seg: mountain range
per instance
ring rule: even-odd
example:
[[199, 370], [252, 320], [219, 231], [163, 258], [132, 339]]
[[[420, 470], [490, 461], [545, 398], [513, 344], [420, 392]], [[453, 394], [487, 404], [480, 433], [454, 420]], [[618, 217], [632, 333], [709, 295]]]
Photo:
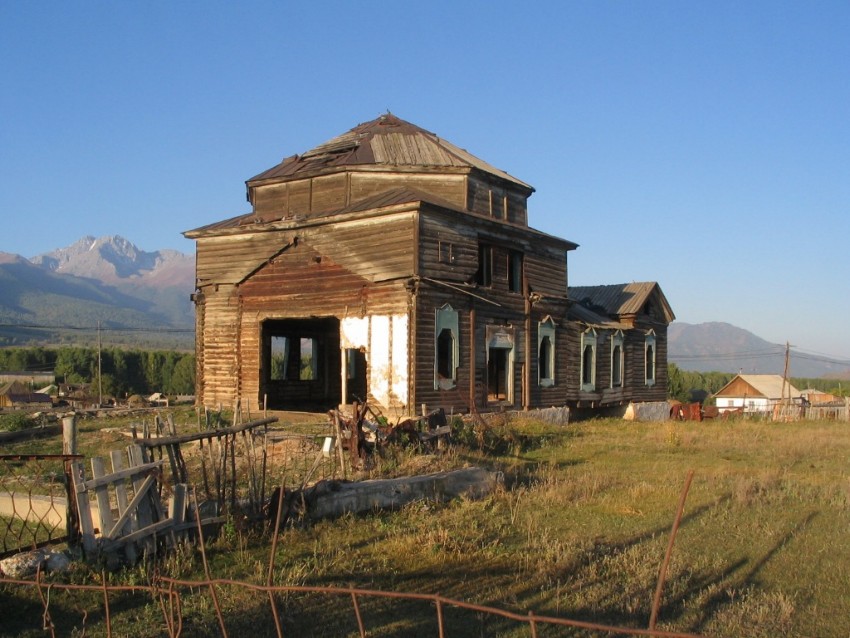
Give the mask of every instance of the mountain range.
[[86, 236], [70, 246], [28, 259], [16, 254], [0, 252], [0, 345], [34, 345], [61, 342], [85, 343], [99, 327], [108, 340], [126, 345], [144, 345], [150, 347], [193, 347], [194, 309], [189, 297], [194, 289], [194, 257], [171, 249], [146, 253], [121, 236], [95, 237]]
[[[189, 297], [194, 290], [194, 257], [174, 250], [142, 251], [122, 236], [95, 237], [87, 236], [69, 246], [28, 259], [16, 254], [0, 252], [0, 345], [35, 345], [68, 342], [92, 344], [97, 326], [104, 330], [107, 342], [134, 346], [188, 348], [193, 347], [194, 309]], [[668, 328], [668, 360], [683, 370], [782, 374], [785, 366], [785, 347], [771, 343], [744, 329], [722, 322], [694, 324], [675, 322]], [[850, 378], [850, 366], [792, 352], [789, 359], [789, 376]], [[31, 326], [52, 326], [49, 330]]]
[[[684, 370], [706, 372], [710, 371], [755, 374], [784, 374], [786, 362], [786, 346], [769, 342], [744, 329], [722, 322], [709, 322], [698, 324], [675, 322], [668, 327], [668, 360]], [[799, 353], [792, 350], [788, 353], [788, 376], [793, 377], [816, 378], [822, 377], [850, 378], [850, 365], [830, 361], [825, 357]]]

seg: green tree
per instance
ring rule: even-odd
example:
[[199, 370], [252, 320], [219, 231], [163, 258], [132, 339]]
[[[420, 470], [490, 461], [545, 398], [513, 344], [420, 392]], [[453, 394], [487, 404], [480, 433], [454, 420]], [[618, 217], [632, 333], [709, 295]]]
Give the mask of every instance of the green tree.
[[169, 394], [181, 394], [185, 395], [194, 394], [195, 390], [195, 355], [187, 354], [181, 357], [175, 364], [168, 388], [165, 390]]
[[67, 383], [89, 383], [96, 378], [97, 370], [97, 355], [96, 350], [73, 347], [62, 347], [57, 354], [55, 372], [57, 378]]

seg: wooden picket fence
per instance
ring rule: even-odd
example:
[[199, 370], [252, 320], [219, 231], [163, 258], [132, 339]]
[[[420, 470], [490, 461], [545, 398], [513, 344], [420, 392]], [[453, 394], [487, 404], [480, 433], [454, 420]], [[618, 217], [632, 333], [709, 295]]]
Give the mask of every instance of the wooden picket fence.
[[[145, 447], [136, 444], [126, 447], [126, 454], [118, 450], [110, 452], [111, 471], [107, 470], [106, 462], [102, 457], [91, 458], [91, 477], [86, 478], [84, 464], [80, 460], [72, 464], [72, 477], [82, 548], [87, 557], [104, 556], [108, 558], [120, 558], [121, 554], [132, 564], [142, 553], [155, 553], [162, 542], [171, 548], [192, 529], [198, 525], [194, 512], [198, 509], [189, 507], [188, 487], [184, 482], [172, 485], [166, 508], [163, 502], [161, 474], [165, 459], [151, 460]], [[222, 517], [211, 517], [201, 521], [202, 525], [223, 522]]]

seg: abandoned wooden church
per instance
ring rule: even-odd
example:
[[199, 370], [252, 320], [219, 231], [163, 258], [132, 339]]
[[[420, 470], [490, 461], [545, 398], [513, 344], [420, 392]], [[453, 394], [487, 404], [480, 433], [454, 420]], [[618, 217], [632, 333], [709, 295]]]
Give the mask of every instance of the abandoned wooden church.
[[568, 288], [568, 255], [578, 244], [537, 231], [528, 225], [527, 202], [533, 187], [429, 132], [387, 113], [300, 155], [295, 155], [245, 182], [252, 212], [185, 232], [196, 244], [197, 401], [206, 406], [264, 406], [284, 410], [325, 410], [358, 400], [372, 403], [390, 417], [418, 413], [422, 405], [459, 412], [563, 406], [574, 408], [623, 409], [628, 403], [666, 400], [667, 327], [675, 316], [657, 283]]

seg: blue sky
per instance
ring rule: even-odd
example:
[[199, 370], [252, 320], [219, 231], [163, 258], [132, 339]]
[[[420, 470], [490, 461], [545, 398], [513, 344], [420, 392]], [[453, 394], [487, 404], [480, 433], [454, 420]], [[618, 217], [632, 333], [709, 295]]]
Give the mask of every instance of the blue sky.
[[432, 0], [428, 2], [26, 2], [0, 1], [0, 205], [4, 222], [0, 250], [30, 257], [69, 245], [84, 235], [122, 235], [146, 251], [168, 248], [194, 252], [183, 231], [249, 211], [243, 181], [292, 154], [300, 153], [386, 111], [432, 131], [536, 187], [529, 209], [531, 226], [580, 244], [570, 256], [570, 284], [581, 285], [658, 280], [681, 322], [724, 321], [809, 352], [850, 360], [850, 257], [850, 2], [501, 2]]

